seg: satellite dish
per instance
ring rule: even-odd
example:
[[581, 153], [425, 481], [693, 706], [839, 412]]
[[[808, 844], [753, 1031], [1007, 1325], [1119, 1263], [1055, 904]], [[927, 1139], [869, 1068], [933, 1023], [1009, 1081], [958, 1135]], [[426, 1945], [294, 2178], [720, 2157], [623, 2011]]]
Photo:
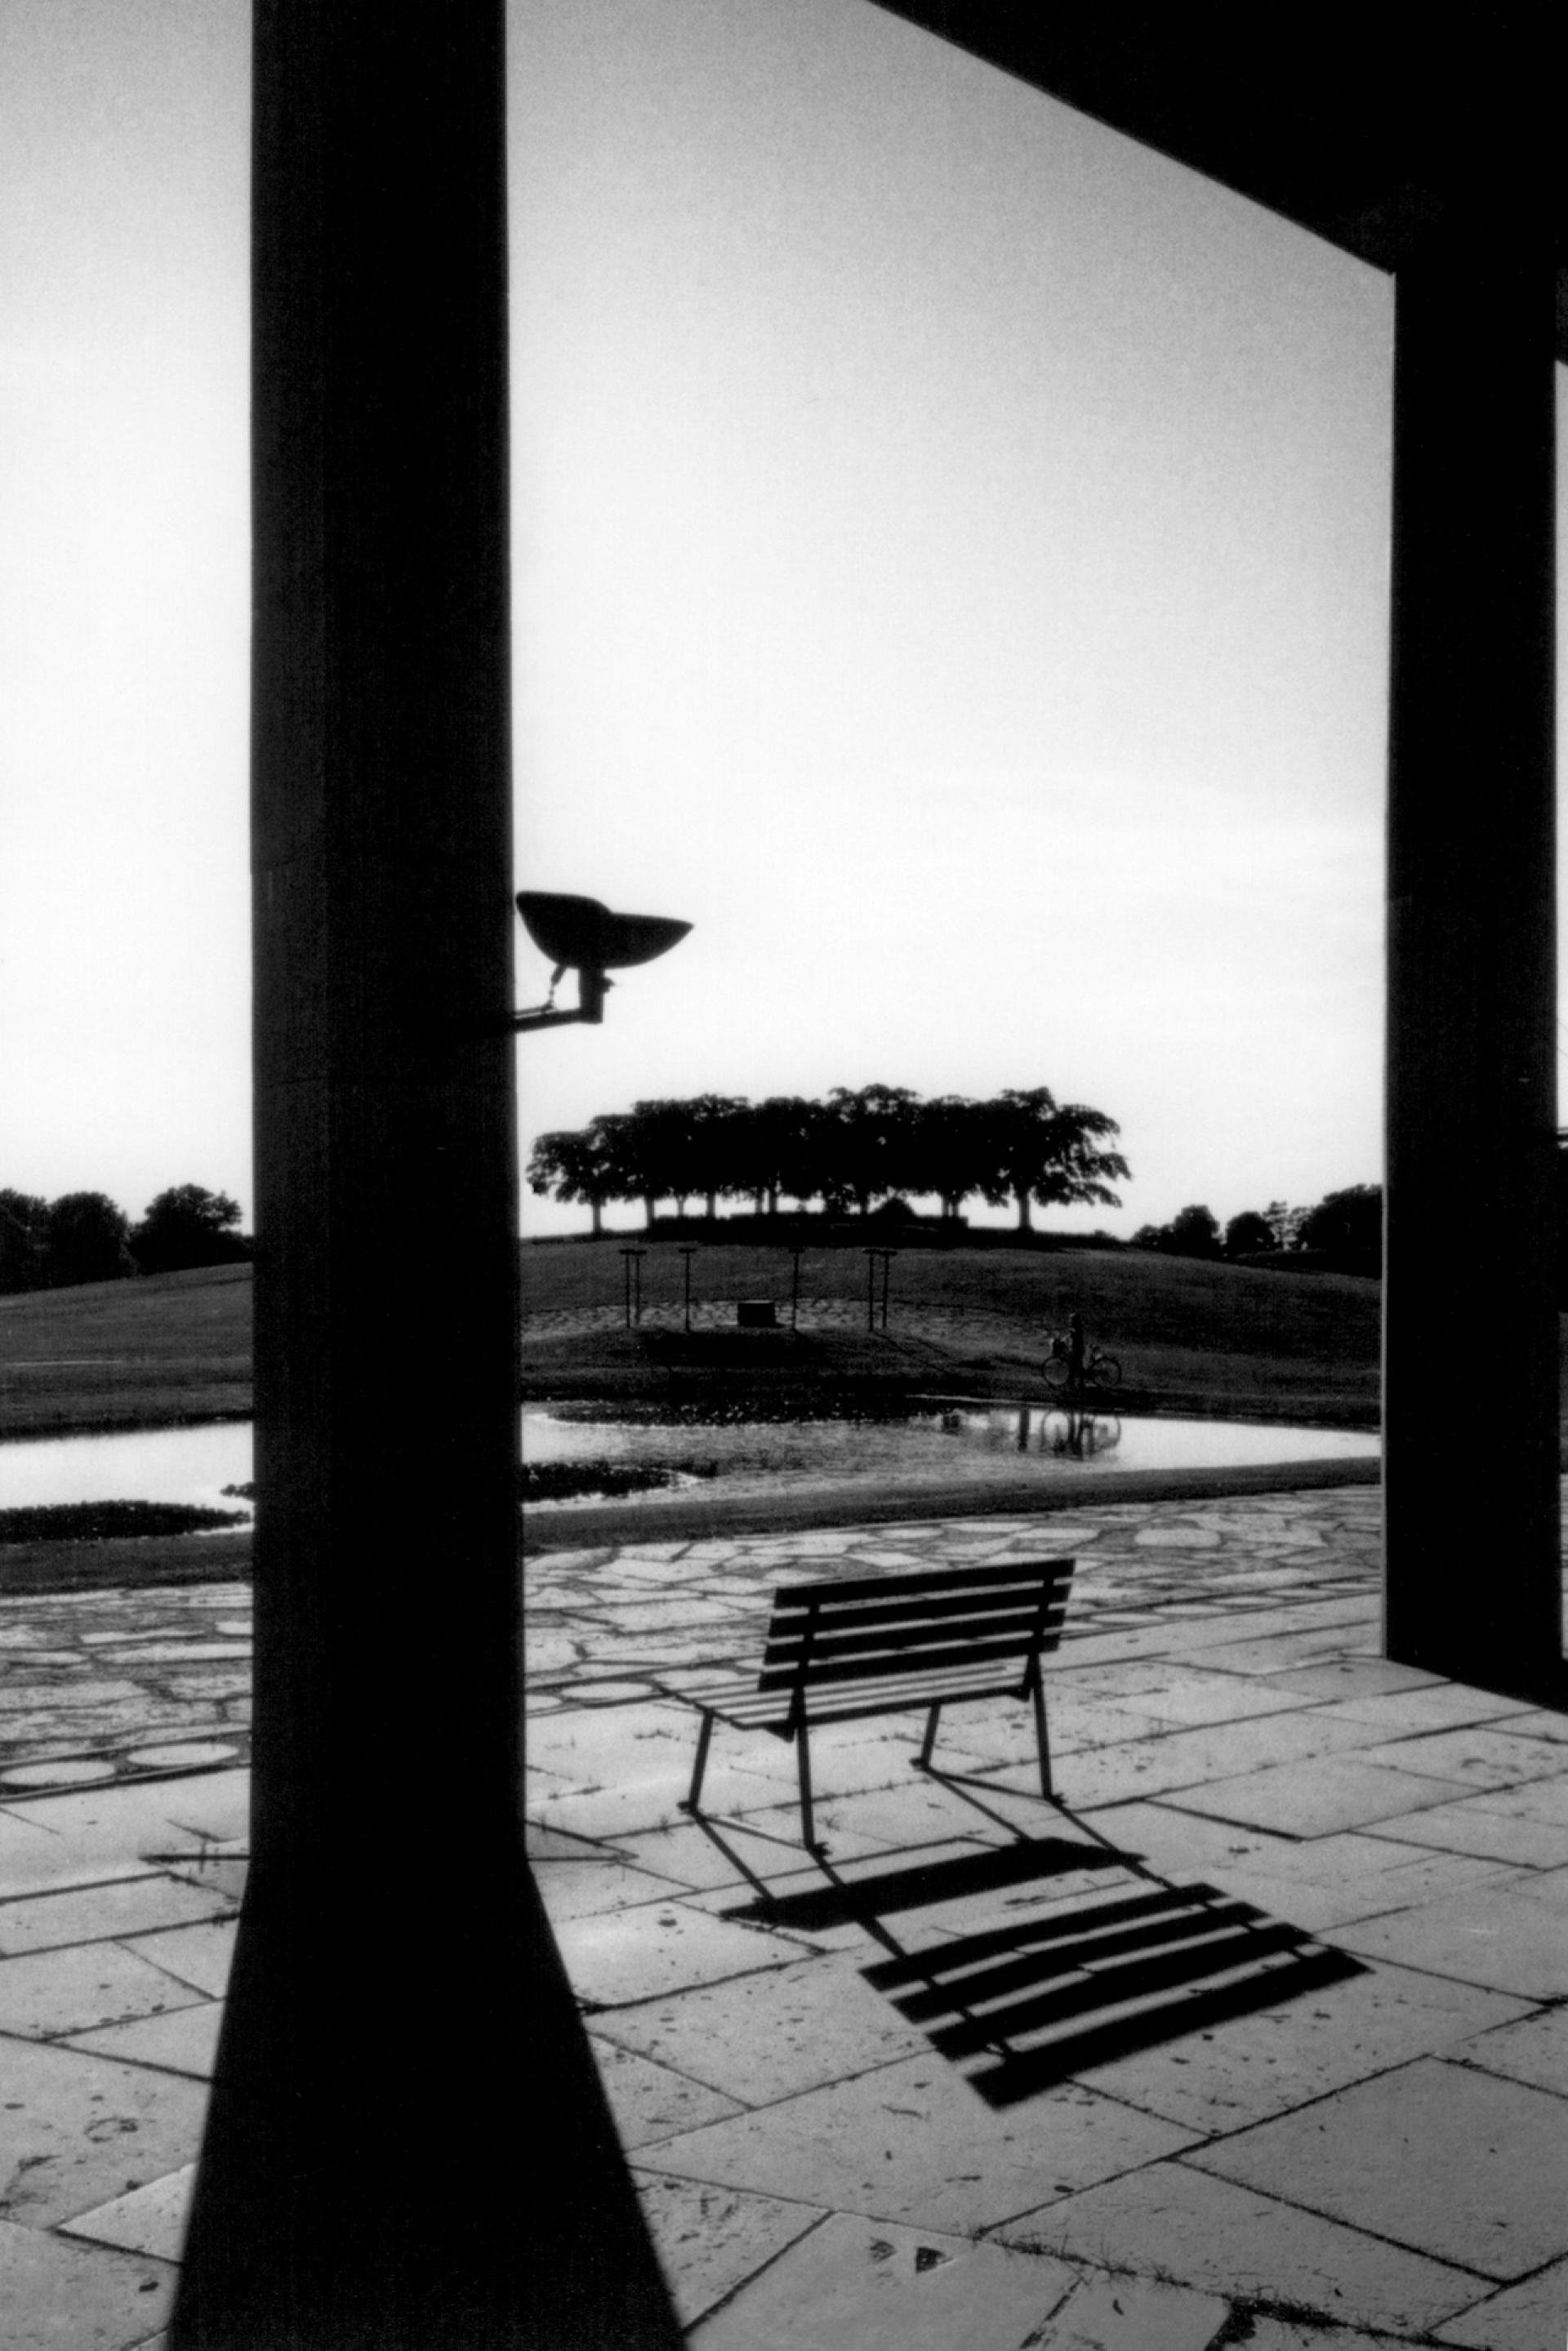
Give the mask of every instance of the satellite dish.
[[578, 895], [523, 892], [517, 895], [516, 904], [531, 940], [557, 967], [600, 972], [645, 964], [674, 946], [693, 927], [686, 922], [656, 916], [614, 913], [600, 902]]

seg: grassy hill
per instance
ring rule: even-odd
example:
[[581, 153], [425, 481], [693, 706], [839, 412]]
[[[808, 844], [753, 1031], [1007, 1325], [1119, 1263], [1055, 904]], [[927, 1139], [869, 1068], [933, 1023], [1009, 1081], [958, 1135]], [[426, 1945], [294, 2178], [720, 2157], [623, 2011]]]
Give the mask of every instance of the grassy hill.
[[[1376, 1424], [1379, 1287], [1368, 1280], [1319, 1273], [1297, 1275], [1118, 1250], [901, 1249], [891, 1265], [884, 1330], [866, 1328], [867, 1260], [858, 1247], [806, 1249], [800, 1262], [798, 1333], [789, 1333], [792, 1270], [788, 1250], [754, 1245], [703, 1245], [692, 1259], [694, 1338], [685, 1337], [684, 1265], [677, 1245], [626, 1236], [522, 1246], [525, 1394], [658, 1382], [680, 1368], [712, 1377], [772, 1365], [815, 1378], [883, 1378], [976, 1394], [1035, 1394], [1047, 1337], [1078, 1310], [1093, 1340], [1122, 1357], [1126, 1385], [1164, 1409], [1342, 1425]], [[0, 1299], [0, 1434], [25, 1437], [73, 1428], [161, 1426], [249, 1413], [251, 1270], [243, 1264]], [[737, 1331], [736, 1302], [771, 1297], [784, 1329], [776, 1340]], [[643, 1322], [625, 1330], [622, 1247], [642, 1247]]]
[[0, 1297], [0, 1434], [47, 1436], [68, 1429], [154, 1426], [248, 1415], [251, 1408], [251, 1268], [243, 1264]]
[[[1122, 1357], [1124, 1383], [1166, 1408], [1364, 1426], [1376, 1424], [1380, 1293], [1376, 1282], [1351, 1277], [1285, 1274], [1118, 1250], [900, 1249], [889, 1270], [886, 1335], [881, 1329], [881, 1272], [876, 1273], [876, 1330], [867, 1332], [867, 1259], [859, 1248], [820, 1248], [801, 1255], [798, 1331], [823, 1368], [920, 1377], [985, 1393], [1032, 1392], [1048, 1338], [1076, 1309], [1093, 1341]], [[678, 1360], [674, 1341], [685, 1326], [684, 1265], [677, 1246], [653, 1242], [641, 1262], [643, 1320], [636, 1333], [625, 1331], [623, 1247], [644, 1246], [633, 1235], [523, 1249], [525, 1391], [542, 1395], [557, 1381]], [[736, 1364], [757, 1361], [757, 1346], [736, 1332], [736, 1301], [769, 1297], [788, 1326], [794, 1271], [787, 1249], [713, 1244], [692, 1259], [693, 1328], [709, 1362], [720, 1333], [732, 1332]]]

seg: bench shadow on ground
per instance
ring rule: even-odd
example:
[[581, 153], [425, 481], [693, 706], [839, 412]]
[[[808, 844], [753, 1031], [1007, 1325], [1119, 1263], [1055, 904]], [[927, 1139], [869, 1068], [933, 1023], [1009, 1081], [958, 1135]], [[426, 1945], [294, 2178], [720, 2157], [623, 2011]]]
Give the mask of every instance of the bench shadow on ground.
[[[708, 1816], [698, 1823], [757, 1886], [754, 1897], [724, 1912], [734, 1921], [808, 1934], [858, 1925], [887, 1955], [861, 1971], [995, 2109], [1009, 2107], [1085, 2071], [1285, 2003], [1370, 1971], [1365, 1964], [1207, 1883], [1172, 1884], [1059, 1805], [1062, 1819], [1081, 1834], [1029, 1836], [1011, 1827], [1009, 1844], [888, 1866], [833, 1865], [821, 1851], [804, 1857], [821, 1872], [822, 1884], [774, 1893], [753, 1876]], [[933, 1771], [947, 1788], [972, 1800], [986, 1783]], [[992, 1923], [982, 1915], [1010, 1898], [1028, 1913]], [[1079, 1881], [1053, 1901], [1049, 1887], [1055, 1877]], [[1103, 1880], [1084, 1892], [1083, 1874]]]

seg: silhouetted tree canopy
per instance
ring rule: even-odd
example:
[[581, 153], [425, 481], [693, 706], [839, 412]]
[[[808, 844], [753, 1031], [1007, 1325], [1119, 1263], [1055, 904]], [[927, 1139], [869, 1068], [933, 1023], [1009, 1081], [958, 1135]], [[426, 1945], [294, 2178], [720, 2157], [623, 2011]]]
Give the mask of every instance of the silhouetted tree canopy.
[[47, 1281], [47, 1203], [42, 1198], [7, 1188], [0, 1189], [0, 1295], [39, 1288]]
[[[1331, 1193], [1312, 1207], [1292, 1207], [1276, 1198], [1260, 1210], [1246, 1210], [1232, 1217], [1224, 1231], [1223, 1254], [1230, 1258], [1259, 1255], [1299, 1256], [1315, 1268], [1375, 1275], [1381, 1256], [1382, 1194], [1379, 1185], [1361, 1184]], [[1206, 1207], [1185, 1208], [1167, 1227], [1145, 1226], [1133, 1236], [1132, 1246], [1202, 1258], [1221, 1254], [1218, 1225]]]
[[142, 1273], [155, 1273], [243, 1260], [250, 1255], [250, 1244], [237, 1230], [241, 1212], [238, 1203], [226, 1194], [214, 1193], [192, 1183], [166, 1189], [155, 1197], [130, 1236], [131, 1250]]
[[639, 1102], [630, 1113], [601, 1114], [583, 1130], [538, 1137], [528, 1163], [528, 1182], [536, 1193], [591, 1205], [597, 1232], [608, 1201], [642, 1199], [651, 1224], [659, 1200], [705, 1199], [710, 1217], [719, 1197], [750, 1199], [758, 1213], [777, 1214], [781, 1197], [867, 1217], [882, 1204], [936, 1195], [946, 1217], [957, 1218], [967, 1197], [1017, 1204], [1020, 1229], [1029, 1229], [1030, 1205], [1120, 1204], [1110, 1184], [1128, 1175], [1126, 1161], [1109, 1144], [1118, 1132], [1114, 1120], [1085, 1105], [1059, 1105], [1047, 1088], [1009, 1092], [985, 1102], [949, 1095], [926, 1102], [910, 1089], [874, 1083], [857, 1090], [835, 1087], [824, 1100], [774, 1096], [759, 1103], [716, 1095]]
[[1276, 1247], [1274, 1229], [1264, 1212], [1247, 1210], [1231, 1218], [1225, 1228], [1224, 1245], [1226, 1255], [1233, 1258], [1247, 1254], [1270, 1251]]
[[1330, 1194], [1308, 1212], [1299, 1227], [1299, 1248], [1339, 1258], [1362, 1259], [1379, 1255], [1382, 1242], [1382, 1186], [1362, 1183]]
[[47, 1278], [51, 1285], [65, 1286], [122, 1278], [133, 1270], [128, 1242], [130, 1227], [128, 1217], [108, 1196], [97, 1192], [80, 1192], [60, 1196], [47, 1207], [45, 1228]]
[[1168, 1224], [1163, 1227], [1145, 1226], [1133, 1236], [1132, 1246], [1176, 1256], [1203, 1259], [1218, 1258], [1222, 1252], [1218, 1222], [1206, 1205], [1194, 1204], [1181, 1209]]

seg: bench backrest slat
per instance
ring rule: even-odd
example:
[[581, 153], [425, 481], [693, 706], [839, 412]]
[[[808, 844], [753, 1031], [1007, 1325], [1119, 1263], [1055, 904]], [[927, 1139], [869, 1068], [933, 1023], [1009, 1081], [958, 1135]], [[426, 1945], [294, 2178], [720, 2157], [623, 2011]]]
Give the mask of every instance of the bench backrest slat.
[[[1041, 1609], [1027, 1604], [1022, 1607], [977, 1617], [947, 1618], [866, 1625], [832, 1619], [819, 1626], [809, 1641], [804, 1635], [768, 1642], [762, 1664], [764, 1674], [787, 1676], [806, 1657], [813, 1672], [820, 1663], [857, 1656], [872, 1660], [884, 1656], [891, 1664], [917, 1663], [926, 1649], [979, 1644], [1028, 1651], [1041, 1628]], [[1046, 1633], [1051, 1631], [1047, 1612]]]
[[922, 1577], [853, 1580], [786, 1588], [778, 1597], [758, 1680], [759, 1691], [802, 1690], [816, 1683], [899, 1677], [969, 1666], [1003, 1667], [1015, 1663], [1027, 1677], [1034, 1658], [1059, 1646], [1074, 1561], [1060, 1560]]
[[[1000, 1681], [1005, 1668], [1011, 1683], [1020, 1681], [1030, 1667], [1031, 1654], [1027, 1645], [1017, 1640], [1005, 1644], [966, 1643], [908, 1655], [830, 1659], [819, 1665], [814, 1658], [805, 1677], [805, 1687], [909, 1677], [915, 1671], [931, 1673], [960, 1667], [993, 1666]], [[785, 1691], [796, 1687], [800, 1678], [797, 1672], [781, 1672], [758, 1676], [759, 1690]]]
[[1041, 1604], [1041, 1589], [1034, 1582], [986, 1596], [983, 1605], [953, 1595], [918, 1606], [909, 1601], [888, 1601], [881, 1605], [862, 1600], [852, 1608], [821, 1608], [811, 1615], [796, 1615], [784, 1623], [774, 1614], [762, 1656], [765, 1667], [796, 1659], [805, 1643], [819, 1651], [829, 1641], [857, 1641], [864, 1648], [897, 1648], [913, 1641], [931, 1641], [945, 1631], [957, 1638], [970, 1628], [977, 1636], [988, 1627], [1000, 1628], [1020, 1616], [1032, 1623]]
[[915, 1599], [860, 1598], [844, 1604], [824, 1603], [814, 1609], [787, 1611], [776, 1604], [768, 1631], [768, 1650], [777, 1643], [798, 1640], [810, 1621], [819, 1634], [828, 1629], [888, 1627], [958, 1619], [977, 1623], [991, 1615], [1000, 1617], [1039, 1606], [1041, 1586], [1039, 1574], [1010, 1579], [1008, 1584], [976, 1593], [945, 1593]]
[[899, 1574], [831, 1578], [779, 1587], [775, 1596], [775, 1614], [818, 1604], [834, 1605], [860, 1600], [894, 1600], [911, 1595], [920, 1599], [944, 1592], [983, 1591], [990, 1586], [1022, 1583], [1037, 1589], [1041, 1578], [1061, 1569], [1070, 1580], [1074, 1562], [1071, 1557], [1043, 1561], [1006, 1562], [977, 1567], [924, 1570]]

